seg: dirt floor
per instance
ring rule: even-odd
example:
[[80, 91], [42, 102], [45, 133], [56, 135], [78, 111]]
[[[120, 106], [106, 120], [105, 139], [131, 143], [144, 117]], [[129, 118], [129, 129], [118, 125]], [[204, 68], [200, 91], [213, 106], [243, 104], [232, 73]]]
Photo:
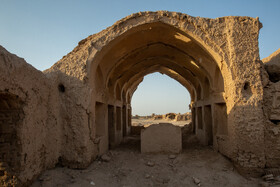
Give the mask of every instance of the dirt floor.
[[203, 146], [194, 141], [188, 144], [184, 144], [184, 148], [182, 153], [177, 155], [159, 154], [140, 154], [140, 139], [136, 136], [126, 138], [123, 144], [116, 148], [108, 152], [106, 156], [95, 161], [86, 169], [80, 170], [69, 169], [65, 167], [58, 167], [45, 172], [33, 183], [32, 187], [54, 187], [58, 186], [65, 187], [88, 187], [92, 186], [109, 187], [123, 187], [164, 186], [176, 187], [183, 186], [209, 186], [213, 187], [220, 186], [238, 187], [259, 186], [263, 180], [253, 178], [247, 179], [238, 174], [231, 162], [220, 154], [212, 150], [212, 148]]

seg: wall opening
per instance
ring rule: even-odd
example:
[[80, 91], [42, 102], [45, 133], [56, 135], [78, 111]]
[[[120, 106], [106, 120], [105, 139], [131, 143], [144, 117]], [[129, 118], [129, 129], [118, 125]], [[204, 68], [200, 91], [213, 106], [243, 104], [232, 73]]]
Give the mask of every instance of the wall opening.
[[96, 128], [95, 135], [95, 139], [98, 140], [98, 150], [100, 155], [104, 153], [105, 153], [108, 148], [108, 137], [107, 131], [108, 133], [107, 127], [108, 129], [107, 124], [106, 117], [107, 109], [106, 105], [104, 103], [96, 102], [95, 109], [95, 122]]
[[[214, 112], [213, 102], [223, 102], [222, 94], [224, 81], [220, 70], [213, 56], [212, 51], [207, 51], [207, 48], [202, 48], [199, 42], [182, 31], [171, 25], [160, 22], [156, 22], [137, 26], [116, 38], [96, 55], [96, 63], [102, 68], [104, 75], [105, 88], [107, 89], [105, 94], [115, 106], [115, 121], [116, 139], [119, 143], [124, 136], [130, 133], [131, 117], [139, 117], [142, 119], [153, 118], [152, 124], [161, 122], [155, 120], [168, 117], [169, 123], [173, 123], [176, 119], [182, 119], [175, 115], [180, 114], [188, 113], [189, 117], [193, 121], [188, 130], [197, 134], [203, 143], [206, 136], [209, 140], [208, 144], [212, 144], [213, 135], [212, 134], [212, 116]], [[172, 80], [183, 88], [185, 92], [183, 97], [173, 94], [168, 95], [166, 98], [162, 99], [170, 90], [174, 90], [174, 83], [170, 88], [166, 80], [160, 80], [153, 85], [147, 86], [146, 92], [140, 92], [148, 76], [160, 75], [160, 73]], [[163, 85], [167, 90], [159, 92], [158, 85]], [[184, 111], [175, 110], [179, 105], [184, 107]], [[143, 97], [138, 101], [137, 96]], [[153, 110], [155, 105], [158, 110]], [[174, 100], [180, 101], [176, 104]], [[122, 105], [126, 105], [126, 110]], [[161, 35], [156, 34], [160, 31]], [[131, 115], [131, 106], [133, 114]], [[132, 123], [132, 129], [135, 123]], [[189, 111], [192, 109], [193, 114]], [[156, 100], [158, 104], [154, 104]], [[186, 97], [188, 101], [185, 102]], [[170, 116], [176, 116], [171, 118]]]
[[248, 99], [252, 96], [252, 92], [251, 87], [249, 82], [245, 82], [242, 90], [242, 95], [247, 99]]
[[99, 137], [105, 136], [105, 118], [106, 120], [105, 111], [106, 107], [105, 104], [98, 102], [96, 102], [95, 111], [95, 116], [96, 132], [96, 136]]
[[0, 184], [4, 184], [4, 183], [13, 185], [14, 180], [18, 177], [16, 177], [20, 170], [21, 165], [21, 147], [20, 140], [18, 136], [18, 131], [23, 121], [24, 116], [23, 109], [23, 102], [16, 96], [11, 94], [5, 93], [0, 93], [0, 165], [1, 163], [0, 172]]
[[139, 84], [133, 96], [132, 101], [133, 116], [131, 130], [132, 135], [140, 135], [142, 130], [149, 126], [153, 124], [166, 123], [170, 123], [181, 128], [182, 132], [183, 141], [188, 139], [192, 132], [192, 127], [191, 123], [192, 118], [189, 106], [191, 99], [190, 93], [189, 93], [187, 88], [180, 82], [176, 79], [172, 78], [168, 75], [157, 73], [153, 73], [145, 76], [141, 84]]
[[204, 95], [203, 98], [205, 99], [209, 97], [210, 93], [210, 84], [208, 78], [205, 77], [204, 83], [204, 87], [203, 91]]
[[202, 86], [198, 85], [197, 92], [197, 101], [201, 100], [201, 87]]
[[225, 103], [219, 103], [215, 104], [215, 124], [217, 128], [217, 135], [228, 135], [228, 131], [227, 118], [227, 108]]
[[116, 125], [117, 129], [116, 127], [117, 131], [119, 131], [121, 130], [122, 122], [121, 115], [122, 117], [121, 112], [121, 107], [116, 107], [116, 111], [117, 125], [116, 123], [117, 127]]
[[131, 109], [128, 109], [128, 128], [132, 127], [131, 126], [131, 121], [132, 119], [131, 118], [132, 114]]
[[65, 91], [66, 90], [64, 85], [63, 84], [59, 84], [58, 87], [59, 92], [64, 93]]
[[195, 108], [192, 108], [192, 131], [195, 135], [196, 131], [196, 119], [195, 121], [196, 117], [196, 112]]
[[126, 109], [127, 111], [125, 104], [122, 109], [122, 113], [123, 111], [122, 115], [123, 119], [122, 122], [123, 126], [122, 124], [123, 128], [122, 126], [123, 132], [123, 136], [126, 136], [127, 134], [127, 113]]
[[114, 106], [110, 105], [108, 105], [108, 126], [109, 142], [109, 148], [113, 146], [114, 146], [115, 142], [115, 117]]
[[197, 110], [197, 120], [198, 124], [197, 122], [198, 126], [198, 129], [203, 129], [202, 113], [202, 107], [198, 107]]
[[138, 85], [137, 89], [133, 95], [132, 102], [133, 111], [133, 115], [146, 116], [152, 115], [153, 113], [157, 115], [164, 115], [170, 113], [183, 114], [190, 111], [189, 106], [191, 99], [190, 94], [186, 88], [176, 80], [164, 74], [161, 74], [157, 72], [156, 73], [152, 73], [145, 76], [141, 84]]
[[206, 105], [204, 108], [204, 121], [206, 130], [207, 140], [208, 145], [213, 145], [213, 138], [212, 117], [212, 112], [211, 105]]

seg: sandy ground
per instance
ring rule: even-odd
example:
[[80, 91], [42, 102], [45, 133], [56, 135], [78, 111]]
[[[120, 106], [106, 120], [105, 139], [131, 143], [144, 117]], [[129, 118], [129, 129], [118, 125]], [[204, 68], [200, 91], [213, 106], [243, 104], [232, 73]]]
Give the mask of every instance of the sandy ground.
[[152, 124], [165, 123], [172, 123], [174, 125], [179, 126], [183, 126], [190, 123], [191, 121], [192, 120], [185, 121], [181, 121], [165, 120], [159, 120], [143, 119], [132, 119], [132, 126], [148, 126]]
[[69, 169], [65, 167], [59, 167], [46, 171], [33, 183], [32, 187], [54, 187], [58, 186], [65, 187], [89, 187], [93, 186], [104, 187], [123, 187], [164, 186], [176, 187], [185, 186], [207, 186], [216, 187], [221, 186], [238, 187], [242, 187], [258, 186], [262, 180], [253, 178], [247, 179], [238, 174], [231, 162], [220, 154], [212, 150], [212, 148], [199, 145], [195, 143], [184, 144], [184, 148], [182, 153], [177, 155], [159, 154], [140, 154], [140, 141], [139, 137], [133, 137], [128, 137], [123, 144], [107, 153], [110, 159], [105, 161], [101, 159], [94, 161], [87, 169], [79, 170]]

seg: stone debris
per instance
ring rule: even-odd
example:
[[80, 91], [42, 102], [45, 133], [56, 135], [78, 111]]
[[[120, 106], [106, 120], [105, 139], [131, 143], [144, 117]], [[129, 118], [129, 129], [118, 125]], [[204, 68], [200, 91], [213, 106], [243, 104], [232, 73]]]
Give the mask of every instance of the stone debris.
[[167, 164], [171, 167], [175, 167], [175, 165], [173, 164]]
[[193, 181], [197, 186], [201, 186], [201, 182], [198, 178], [194, 177], [192, 177]]
[[92, 180], [90, 183], [91, 185], [95, 185], [95, 184]]
[[148, 161], [146, 164], [146, 165], [151, 167], [155, 166], [155, 163], [151, 161]]
[[171, 155], [169, 155], [168, 158], [171, 159], [175, 159], [177, 156], [173, 154]]
[[273, 174], [269, 174], [265, 175], [262, 177], [264, 181], [273, 181], [274, 179], [274, 178]]
[[145, 177], [147, 179], [151, 177], [149, 174], [146, 174]]
[[279, 175], [275, 176], [272, 174], [267, 174], [262, 177], [264, 181], [261, 182], [260, 185], [265, 187], [268, 186], [280, 186], [280, 177]]
[[112, 158], [105, 154], [101, 156], [101, 160], [104, 162], [110, 162], [111, 159]]
[[75, 183], [77, 181], [74, 179], [70, 179], [70, 183]]

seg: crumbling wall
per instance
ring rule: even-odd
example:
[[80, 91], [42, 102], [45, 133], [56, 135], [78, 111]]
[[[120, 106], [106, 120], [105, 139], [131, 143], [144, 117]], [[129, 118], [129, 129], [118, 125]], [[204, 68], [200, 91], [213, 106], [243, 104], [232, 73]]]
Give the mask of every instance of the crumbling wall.
[[[1, 144], [6, 146], [0, 146], [1, 152], [7, 152], [1, 159], [0, 162], [4, 163], [1, 168], [0, 185], [2, 186], [9, 185], [13, 183], [21, 184], [30, 182], [34, 177], [47, 168], [54, 167], [58, 160], [61, 147], [61, 133], [57, 99], [58, 99], [57, 88], [52, 86], [52, 82], [44, 76], [44, 74], [25, 62], [24, 59], [18, 57], [10, 53], [0, 46], [0, 101], [1, 109], [0, 124]], [[2, 113], [4, 109], [7, 113]], [[15, 166], [15, 170], [10, 168]], [[13, 149], [12, 152], [7, 151]], [[13, 159], [7, 162], [8, 159]], [[12, 181], [10, 179], [14, 177]]]
[[280, 48], [268, 57], [262, 60], [264, 64], [263, 72], [262, 76], [264, 81], [264, 102], [265, 124], [265, 145], [266, 167], [269, 168], [280, 168]]
[[61, 143], [63, 148], [60, 152], [60, 164], [72, 168], [84, 168], [88, 166], [93, 160], [97, 155], [97, 147], [95, 144], [95, 139], [94, 132], [96, 131], [94, 126], [94, 110], [95, 104], [91, 102], [91, 92], [85, 82], [78, 79], [76, 77], [70, 76], [59, 71], [50, 72], [48, 71], [44, 71], [45, 75], [53, 82], [53, 86], [59, 89], [58, 97], [59, 107], [58, 107], [62, 130], [61, 134], [62, 138]]
[[261, 76], [261, 62], [259, 58], [258, 37], [261, 24], [257, 19], [249, 19], [246, 17], [227, 17], [228, 20], [226, 24], [225, 32], [228, 36], [226, 45], [227, 51], [226, 55], [228, 60], [229, 67], [228, 71], [232, 72], [232, 82], [225, 83], [226, 99], [226, 103], [228, 118], [227, 125], [228, 123], [228, 141], [234, 143], [234, 147], [232, 150], [232, 155], [230, 156], [238, 168], [242, 168], [242, 170], [248, 174], [261, 173], [265, 165], [264, 144], [264, 116], [262, 108], [263, 108], [263, 88]]

